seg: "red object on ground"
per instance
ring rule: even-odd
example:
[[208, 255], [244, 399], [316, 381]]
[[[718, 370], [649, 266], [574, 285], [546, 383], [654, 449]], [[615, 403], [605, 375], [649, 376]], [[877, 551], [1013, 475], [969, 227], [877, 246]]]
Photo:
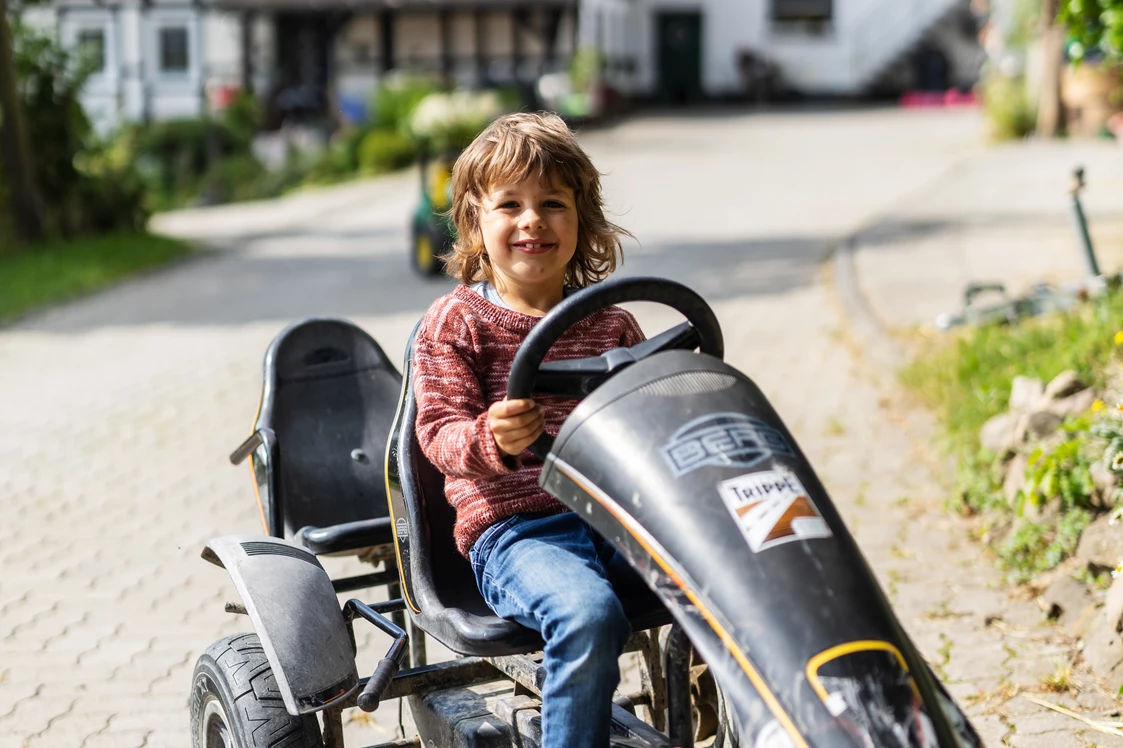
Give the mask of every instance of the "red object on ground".
[[957, 89], [950, 89], [944, 92], [916, 91], [909, 91], [902, 94], [899, 100], [899, 106], [907, 108], [925, 108], [949, 106], [972, 106], [978, 103], [974, 92], [962, 92]]

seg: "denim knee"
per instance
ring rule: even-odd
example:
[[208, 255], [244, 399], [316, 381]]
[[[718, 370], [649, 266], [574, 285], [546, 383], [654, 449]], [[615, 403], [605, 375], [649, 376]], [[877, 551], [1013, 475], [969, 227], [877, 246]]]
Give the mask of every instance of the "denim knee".
[[588, 650], [619, 655], [631, 633], [631, 628], [619, 600], [609, 587], [602, 592], [583, 596], [566, 604], [553, 606], [552, 620], [546, 620], [543, 633], [548, 643], [553, 639], [582, 640]]

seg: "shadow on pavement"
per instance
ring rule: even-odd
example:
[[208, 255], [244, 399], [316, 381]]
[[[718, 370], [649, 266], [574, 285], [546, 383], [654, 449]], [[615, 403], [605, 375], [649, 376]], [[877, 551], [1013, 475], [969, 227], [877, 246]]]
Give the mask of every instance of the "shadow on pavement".
[[[423, 279], [411, 270], [404, 247], [400, 253], [316, 255], [313, 250], [281, 256], [255, 252], [251, 241], [244, 250], [213, 252], [164, 270], [122, 284], [98, 295], [30, 316], [13, 328], [76, 335], [96, 328], [157, 324], [196, 326], [221, 326], [273, 321], [281, 323], [313, 315], [350, 317], [413, 313], [420, 317], [434, 299], [454, 288], [449, 278]], [[626, 262], [619, 274], [654, 275], [675, 279], [695, 289], [711, 302], [738, 297], [782, 293], [814, 282], [816, 268], [825, 259], [826, 242], [820, 238], [787, 238], [651, 244], [625, 252]]]

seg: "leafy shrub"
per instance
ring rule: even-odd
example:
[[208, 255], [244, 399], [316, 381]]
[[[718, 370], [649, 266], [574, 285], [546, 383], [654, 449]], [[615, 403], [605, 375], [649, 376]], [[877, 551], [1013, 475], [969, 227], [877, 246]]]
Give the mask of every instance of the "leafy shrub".
[[1057, 20], [1068, 32], [1075, 42], [1069, 46], [1069, 53], [1076, 60], [1082, 60], [1094, 50], [1115, 61], [1123, 59], [1123, 0], [1061, 0]]
[[373, 122], [379, 129], [401, 131], [408, 125], [409, 118], [418, 104], [427, 96], [441, 90], [440, 86], [431, 79], [415, 75], [388, 76], [381, 84], [375, 94], [372, 104]]
[[244, 90], [238, 92], [232, 103], [221, 112], [220, 119], [227, 130], [236, 138], [248, 146], [256, 133], [260, 130], [264, 121], [264, 110], [255, 95]]
[[358, 147], [357, 156], [359, 170], [366, 174], [375, 174], [407, 166], [416, 158], [416, 147], [406, 137], [394, 131], [380, 129], [371, 131], [363, 137]]
[[1037, 574], [1053, 568], [1074, 551], [1078, 543], [1080, 535], [1091, 520], [1091, 513], [1083, 509], [1076, 509], [1061, 516], [1055, 529], [1039, 523], [1027, 522], [1018, 526], [998, 548], [999, 567], [1009, 571], [1008, 578], [1011, 582], [1018, 583], [1027, 581]]
[[1036, 122], [1036, 113], [1027, 95], [1025, 80], [1021, 77], [1008, 77], [992, 72], [982, 83], [982, 96], [985, 115], [990, 124], [992, 138], [996, 140], [1010, 140], [1023, 138], [1033, 132]]
[[93, 69], [83, 58], [71, 55], [51, 38], [24, 25], [14, 15], [12, 26], [13, 57], [20, 94], [27, 120], [29, 143], [37, 186], [45, 201], [48, 226], [55, 232], [68, 236], [117, 228], [137, 228], [146, 217], [142, 207], [142, 192], [131, 163], [126, 161], [110, 167], [99, 157], [103, 146], [96, 140], [90, 123], [80, 103], [79, 96]]
[[1089, 455], [1088, 422], [1086, 417], [1065, 424], [1066, 439], [1051, 448], [1038, 447], [1029, 455], [1026, 473], [1026, 484], [1021, 493], [1021, 501], [1040, 505], [1054, 497], [1059, 497], [1061, 512], [1076, 508], [1092, 508], [1096, 487], [1090, 470], [1096, 456]]
[[153, 199], [153, 208], [165, 208], [190, 200], [200, 192], [203, 177], [213, 164], [228, 156], [249, 154], [249, 142], [243, 133], [237, 133], [223, 122], [198, 119], [185, 119], [130, 126], [124, 135], [145, 184]]
[[269, 196], [262, 193], [260, 182], [265, 172], [263, 165], [250, 153], [238, 153], [219, 160], [208, 169], [201, 182], [201, 193], [203, 202], [209, 204], [248, 200]]
[[371, 128], [350, 128], [336, 134], [329, 146], [310, 166], [307, 175], [307, 182], [314, 184], [331, 184], [354, 176], [359, 170], [359, 149], [364, 138], [371, 132]]
[[275, 197], [298, 188], [307, 182], [308, 176], [308, 166], [303, 158], [294, 153], [287, 158], [280, 169], [265, 171], [256, 181], [256, 198], [261, 199]]

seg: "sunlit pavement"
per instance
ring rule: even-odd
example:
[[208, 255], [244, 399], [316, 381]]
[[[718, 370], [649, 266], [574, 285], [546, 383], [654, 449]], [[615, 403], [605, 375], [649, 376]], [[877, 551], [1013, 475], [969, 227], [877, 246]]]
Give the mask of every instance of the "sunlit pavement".
[[[260, 206], [240, 206], [162, 217], [157, 227], [213, 241], [213, 252], [0, 330], [0, 742], [0, 747], [189, 746], [187, 699], [194, 660], [213, 639], [247, 628], [246, 619], [223, 613], [223, 602], [238, 597], [223, 571], [199, 559], [208, 538], [260, 528], [247, 468], [232, 469], [225, 456], [249, 433], [259, 394], [261, 358], [272, 336], [293, 319], [313, 314], [349, 317], [370, 331], [396, 361], [417, 318], [452, 282], [417, 279], [408, 267], [406, 227], [417, 193], [417, 177], [409, 173]], [[885, 378], [853, 350], [824, 262], [835, 239], [858, 229], [981, 152], [981, 122], [973, 111], [902, 111], [888, 109], [644, 116], [582, 135], [605, 180], [610, 211], [640, 242], [628, 246], [625, 272], [667, 276], [691, 285], [712, 303], [725, 329], [728, 360], [759, 382], [812, 460], [895, 602], [903, 622], [967, 708], [989, 744], [1083, 743], [1061, 716], [993, 710], [984, 694], [1019, 678], [1033, 680], [1059, 646], [1034, 627], [1040, 615], [993, 588], [996, 577], [957, 525], [939, 511], [940, 489], [917, 452]], [[375, 716], [346, 723], [349, 745], [366, 745], [395, 736], [397, 704], [386, 704]], [[367, 672], [382, 655], [386, 640], [370, 634], [361, 641], [360, 671]], [[649, 333], [675, 321], [666, 311], [639, 305], [635, 310]], [[1006, 627], [985, 626], [985, 616], [1002, 613]]]

